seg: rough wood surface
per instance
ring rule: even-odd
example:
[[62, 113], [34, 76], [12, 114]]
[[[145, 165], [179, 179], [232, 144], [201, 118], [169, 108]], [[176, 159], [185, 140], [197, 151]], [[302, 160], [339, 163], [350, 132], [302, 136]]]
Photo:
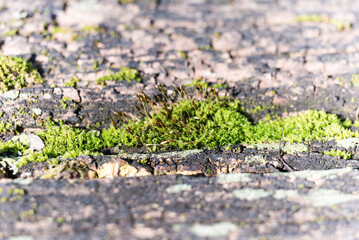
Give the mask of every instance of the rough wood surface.
[[1, 239], [19, 236], [37, 239], [170, 239], [247, 239], [252, 238], [287, 239], [355, 239], [359, 237], [357, 231], [359, 204], [358, 185], [359, 171], [347, 168], [343, 169], [320, 171], [306, 171], [287, 173], [255, 174], [242, 173], [221, 175], [213, 178], [176, 176], [121, 178], [101, 180], [70, 181], [66, 180], [0, 180], [0, 217]]
[[[242, 100], [253, 121], [275, 114], [286, 116], [308, 109], [325, 110], [353, 120], [357, 117], [358, 99], [359, 40], [358, 2], [354, 1], [286, 0], [272, 1], [234, 0], [190, 0], [186, 1], [164, 0], [160, 1], [140, 0], [135, 4], [121, 4], [116, 0], [31, 0], [0, 0], [0, 54], [26, 57], [40, 69], [45, 82], [25, 89], [14, 90], [0, 94], [0, 122], [11, 123], [17, 132], [0, 133], [0, 139], [5, 140], [22, 131], [39, 127], [39, 121], [33, 117], [34, 112], [42, 121], [49, 117], [78, 127], [95, 126], [101, 128], [110, 125], [109, 116], [113, 110], [131, 112], [136, 92], [141, 89], [151, 96], [156, 94], [155, 85], [160, 82], [166, 85], [191, 83], [193, 79], [203, 78], [211, 84], [220, 83], [227, 87], [218, 90], [221, 96], [229, 96]], [[359, 199], [358, 191], [359, 167], [358, 138], [341, 141], [302, 143], [299, 147], [285, 143], [283, 159], [297, 171], [283, 174], [284, 167], [278, 159], [279, 145], [253, 146], [242, 146], [235, 150], [197, 150], [193, 152], [150, 154], [138, 153], [114, 155], [94, 156], [84, 156], [52, 166], [47, 163], [32, 164], [22, 168], [14, 180], [4, 156], [0, 155], [0, 238], [11, 239], [249, 239], [358, 239]], [[97, 85], [96, 79], [126, 66], [139, 69], [143, 82], [108, 82], [106, 86]], [[349, 151], [354, 157], [350, 160], [323, 155], [324, 151], [334, 148]], [[80, 80], [72, 86], [66, 86], [73, 76]]]

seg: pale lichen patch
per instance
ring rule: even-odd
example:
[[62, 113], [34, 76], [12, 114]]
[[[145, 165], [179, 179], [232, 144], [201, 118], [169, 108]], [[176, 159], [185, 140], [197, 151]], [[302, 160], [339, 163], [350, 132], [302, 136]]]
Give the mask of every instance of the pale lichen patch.
[[178, 185], [174, 185], [167, 188], [166, 191], [169, 193], [179, 193], [183, 191], [190, 191], [192, 190], [192, 186], [187, 184], [176, 184]]
[[304, 196], [304, 198], [308, 203], [309, 204], [315, 207], [325, 207], [339, 204], [354, 201], [359, 200], [359, 195], [349, 194], [344, 193], [336, 190], [330, 189], [319, 189], [310, 193], [306, 196]]
[[245, 200], [249, 201], [256, 200], [267, 197], [271, 195], [271, 193], [266, 191], [262, 189], [257, 189], [243, 188], [245, 189], [240, 189], [233, 191], [234, 196], [240, 199], [241, 200]]
[[197, 236], [200, 237], [226, 237], [229, 233], [237, 230], [237, 226], [235, 224], [228, 222], [219, 222], [221, 223], [217, 223], [209, 225], [200, 224], [196, 224], [191, 227], [191, 232]]
[[346, 138], [348, 139], [337, 140], [336, 142], [338, 147], [342, 147], [346, 149], [354, 148], [355, 147], [359, 145], [359, 138]]
[[250, 174], [248, 173], [235, 173], [231, 174], [223, 174], [218, 176], [217, 179], [217, 183], [224, 184], [228, 183], [245, 182], [250, 182], [251, 180]]
[[292, 197], [298, 196], [299, 194], [297, 190], [291, 190], [279, 189], [275, 191], [273, 197], [276, 199], [286, 199]]

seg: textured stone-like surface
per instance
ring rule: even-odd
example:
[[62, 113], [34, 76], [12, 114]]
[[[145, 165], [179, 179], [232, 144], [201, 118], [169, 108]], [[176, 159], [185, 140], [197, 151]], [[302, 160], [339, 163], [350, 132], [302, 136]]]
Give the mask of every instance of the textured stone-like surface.
[[[35, 113], [39, 119], [62, 120], [75, 126], [108, 125], [111, 110], [130, 112], [135, 93], [141, 88], [150, 95], [156, 94], [155, 84], [161, 82], [167, 85], [189, 83], [195, 78], [203, 78], [212, 83], [223, 83], [229, 87], [219, 90], [220, 94], [244, 100], [249, 113], [255, 121], [269, 114], [285, 115], [307, 108], [321, 109], [354, 119], [358, 106], [358, 84], [355, 75], [359, 72], [358, 11], [359, 3], [354, 1], [285, 0], [273, 1], [240, 0], [236, 1], [175, 0], [141, 1], [137, 4], [122, 5], [116, 0], [51, 0], [15, 1], [0, 0], [0, 54], [22, 56], [27, 58], [39, 68], [45, 80], [44, 84], [0, 94], [0, 121], [13, 123], [19, 132], [27, 128], [37, 129], [40, 122], [33, 117]], [[166, 155], [140, 155], [91, 157], [85, 156], [56, 167], [43, 164], [28, 166], [19, 175], [25, 179], [0, 179], [0, 238], [19, 237], [33, 239], [101, 239], [105, 238], [140, 239], [186, 239], [210, 238], [217, 239], [282, 238], [301, 239], [356, 239], [358, 220], [358, 170], [349, 169], [280, 173], [284, 168], [278, 160], [278, 148], [266, 148], [242, 147], [240, 152], [211, 152], [205, 151], [184, 156]], [[336, 143], [330, 142], [306, 144], [297, 148], [304, 152], [286, 152], [282, 157], [297, 170], [358, 167], [357, 141], [350, 139]], [[140, 69], [143, 83], [110, 82], [105, 86], [96, 85], [96, 79], [127, 66]], [[349, 161], [323, 155], [323, 151], [333, 149], [350, 150], [355, 159]], [[295, 17], [315, 14], [321, 15], [323, 22], [297, 22]], [[162, 175], [173, 174], [214, 176], [226, 172], [241, 172], [234, 175], [220, 175], [213, 178], [181, 176], [144, 176], [149, 174]], [[10, 177], [6, 163], [4, 156], [0, 156], [0, 178]], [[116, 178], [96, 180], [64, 180], [60, 178], [93, 178], [97, 176]], [[81, 79], [72, 88], [64, 85], [74, 77]], [[56, 180], [32, 180], [28, 177], [56, 178]], [[9, 133], [1, 133], [1, 140], [10, 138]], [[343, 23], [345, 27], [341, 32], [338, 28], [337, 23]], [[116, 176], [143, 176], [132, 178], [117, 178]], [[17, 29], [18, 34], [9, 34]]]
[[102, 180], [69, 181], [65, 180], [0, 180], [0, 238], [24, 236], [40, 239], [75, 239], [101, 239], [105, 238], [138, 239], [206, 239], [242, 239], [266, 237], [273, 239], [305, 239], [320, 238], [330, 239], [347, 238], [354, 239], [359, 237], [357, 232], [359, 195], [357, 194], [359, 171], [348, 168], [344, 169], [321, 171], [307, 171], [288, 173], [277, 173], [258, 175], [243, 173], [221, 175], [213, 178], [199, 177], [171, 176], [131, 178], [118, 178]]

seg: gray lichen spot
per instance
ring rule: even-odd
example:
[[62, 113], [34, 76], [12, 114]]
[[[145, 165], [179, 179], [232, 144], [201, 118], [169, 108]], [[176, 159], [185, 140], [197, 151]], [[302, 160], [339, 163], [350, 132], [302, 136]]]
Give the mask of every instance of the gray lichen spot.
[[249, 163], [254, 163], [265, 164], [267, 162], [265, 158], [261, 155], [254, 155], [256, 156], [251, 156], [245, 157], [245, 161]]
[[290, 144], [285, 144], [281, 149], [287, 153], [304, 152], [308, 151], [308, 149], [307, 145], [301, 143], [297, 143], [297, 144], [292, 143]]
[[22, 144], [25, 145], [29, 145], [30, 143], [30, 141], [28, 137], [25, 133], [22, 133], [22, 134], [14, 136], [11, 140], [14, 142], [18, 141]]
[[[183, 151], [171, 152], [158, 154], [155, 156], [166, 158], [177, 156], [178, 157], [184, 158], [190, 155], [200, 153], [204, 150], [196, 149], [192, 149], [194, 150], [189, 150]], [[154, 153], [153, 155], [155, 155]]]
[[149, 154], [143, 154], [133, 153], [129, 154], [125, 153], [119, 153], [118, 156], [122, 157], [126, 157], [126, 158], [131, 160], [135, 160], [152, 157], [163, 158], [177, 157], [184, 158], [190, 155], [202, 152], [204, 150], [195, 149], [194, 150], [190, 150], [173, 152], [164, 153], [156, 154], [151, 153]]
[[252, 145], [246, 147], [248, 148], [252, 148], [256, 147], [258, 150], [269, 149], [279, 149], [279, 143], [258, 143], [260, 144], [256, 144]]
[[199, 237], [225, 237], [231, 232], [235, 231], [238, 227], [234, 224], [229, 222], [220, 222], [222, 223], [218, 223], [210, 225], [196, 224], [192, 226], [190, 230], [194, 234]]
[[5, 99], [9, 99], [14, 100], [18, 98], [20, 93], [20, 91], [16, 90], [11, 90], [13, 91], [8, 91], [3, 94], [3, 96]]
[[9, 240], [31, 240], [36, 239], [32, 236], [21, 235], [19, 236], [10, 237]]
[[166, 191], [169, 193], [179, 193], [183, 191], [188, 191], [192, 190], [192, 189], [191, 185], [185, 184], [176, 184], [178, 185], [174, 185], [167, 188]]
[[38, 116], [40, 116], [42, 114], [42, 110], [39, 108], [33, 108], [31, 109], [33, 113], [34, 113]]
[[16, 159], [12, 158], [2, 158], [0, 161], [0, 168], [1, 166], [5, 167], [7, 165], [13, 165], [16, 161]]
[[304, 179], [309, 178], [335, 178], [351, 172], [354, 170], [351, 168], [342, 168], [344, 169], [340, 169], [320, 170], [310, 170], [298, 171], [286, 173], [270, 173], [267, 175], [272, 176], [286, 176], [300, 178]]
[[179, 231], [183, 230], [186, 226], [183, 224], [174, 224], [172, 227], [173, 230], [175, 231]]
[[244, 188], [245, 189], [240, 189], [233, 191], [234, 196], [242, 200], [246, 200], [250, 201], [259, 199], [264, 198], [272, 194], [262, 189], [258, 189]]
[[30, 95], [32, 94], [28, 93], [21, 92], [20, 94], [20, 98], [26, 99], [30, 97]]
[[28, 185], [32, 183], [33, 181], [34, 180], [29, 178], [25, 179], [23, 179], [17, 178], [19, 179], [15, 179], [14, 178], [13, 183], [16, 183], [22, 185]]
[[[281, 148], [282, 150], [288, 153], [303, 152], [308, 151], [308, 147], [304, 144], [300, 143], [286, 143], [281, 146]], [[279, 143], [258, 143], [260, 144], [256, 144], [246, 147], [248, 148], [252, 148], [256, 147], [259, 150], [267, 149], [270, 150], [274, 150], [279, 149]]]
[[250, 176], [252, 176], [248, 173], [235, 173], [233, 174], [223, 174], [218, 176], [217, 179], [217, 183], [224, 184], [228, 183], [243, 182], [250, 182], [251, 180]]
[[359, 146], [359, 138], [346, 138], [348, 139], [337, 140], [336, 142], [338, 147], [342, 147], [348, 150], [348, 149], [356, 147], [358, 144]]
[[288, 190], [280, 189], [275, 191], [273, 197], [276, 199], [286, 199], [286, 198], [295, 196], [299, 195], [299, 194], [297, 190]]
[[356, 195], [346, 194], [336, 190], [330, 189], [320, 189], [310, 193], [306, 196], [304, 197], [307, 202], [311, 205], [315, 207], [323, 207], [335, 205], [352, 201], [359, 200], [359, 195]]
[[9, 238], [9, 240], [33, 240], [34, 238], [33, 236], [21, 235], [19, 236], [14, 236]]

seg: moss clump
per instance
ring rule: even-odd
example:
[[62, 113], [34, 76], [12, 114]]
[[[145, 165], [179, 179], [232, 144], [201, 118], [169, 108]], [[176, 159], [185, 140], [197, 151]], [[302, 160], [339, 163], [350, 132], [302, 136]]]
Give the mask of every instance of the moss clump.
[[4, 92], [15, 89], [19, 89], [25, 87], [30, 86], [37, 83], [42, 83], [43, 80], [37, 70], [33, 67], [32, 63], [29, 62], [25, 59], [18, 57], [0, 56], [0, 92]]
[[[60, 122], [58, 126], [53, 122], [50, 121], [46, 123], [46, 131], [37, 134], [44, 142], [45, 146], [40, 152], [34, 152], [29, 150], [29, 146], [21, 143], [16, 146], [25, 156], [20, 159], [18, 166], [24, 165], [30, 162], [41, 162], [49, 160], [51, 158], [55, 158], [61, 156], [65, 158], [75, 157], [86, 154], [95, 155], [99, 154], [97, 151], [101, 149], [104, 145], [103, 139], [101, 137], [101, 132], [96, 130], [88, 130], [66, 126]], [[16, 142], [8, 147], [13, 147]]]
[[185, 86], [192, 87], [196, 87], [196, 86], [200, 88], [208, 88], [210, 87], [216, 89], [222, 88], [226, 88], [228, 87], [227, 85], [222, 83], [218, 83], [212, 84], [205, 81], [204, 79], [200, 78], [199, 79], [195, 79], [190, 83]]
[[7, 36], [11, 36], [18, 35], [19, 34], [19, 30], [16, 28], [9, 30], [5, 32], [6, 37]]
[[13, 128], [13, 127], [12, 123], [6, 122], [8, 123], [6, 123], [2, 121], [0, 123], [0, 133], [3, 132], [7, 132], [12, 130]]
[[[176, 149], [213, 148], [245, 143], [249, 144], [269, 142], [279, 142], [282, 136], [282, 129], [285, 136], [284, 141], [295, 142], [318, 140], [341, 139], [352, 137], [359, 137], [359, 132], [350, 131], [351, 121], [341, 121], [336, 115], [318, 111], [310, 110], [296, 116], [261, 121], [256, 124], [251, 123], [243, 112], [239, 101], [218, 98], [215, 89], [201, 91], [203, 101], [196, 100], [189, 96], [182, 87], [174, 89], [174, 95], [169, 96], [163, 86], [158, 85], [159, 94], [156, 100], [152, 99], [143, 92], [137, 94], [140, 103], [135, 107], [145, 117], [140, 120], [133, 120], [123, 113], [116, 112], [112, 120], [113, 126], [103, 131], [74, 128], [66, 126], [61, 123], [57, 125], [52, 122], [46, 123], [46, 131], [37, 134], [43, 141], [45, 146], [40, 152], [34, 152], [29, 149], [29, 144], [13, 140], [0, 144], [0, 153], [17, 155], [19, 150], [24, 156], [17, 164], [18, 166], [35, 161], [45, 161], [51, 158], [62, 157], [75, 157], [85, 154], [100, 154], [102, 149], [118, 146], [137, 147], [145, 147], [152, 152], [161, 149]], [[118, 127], [121, 123], [122, 127]]]
[[352, 158], [352, 154], [348, 152], [337, 149], [336, 150], [326, 151], [324, 151], [324, 155], [335, 156], [337, 156], [343, 159], [346, 159], [347, 160]]
[[118, 72], [105, 76], [98, 78], [96, 81], [97, 84], [100, 84], [104, 86], [106, 85], [106, 81], [125, 81], [130, 82], [134, 81], [141, 82], [141, 79], [139, 71], [136, 69], [131, 68], [127, 67], [125, 67], [119, 72]]
[[78, 81], [79, 83], [79, 79], [74, 77], [69, 81], [64, 83], [64, 86], [73, 87], [75, 87], [77, 83]]

